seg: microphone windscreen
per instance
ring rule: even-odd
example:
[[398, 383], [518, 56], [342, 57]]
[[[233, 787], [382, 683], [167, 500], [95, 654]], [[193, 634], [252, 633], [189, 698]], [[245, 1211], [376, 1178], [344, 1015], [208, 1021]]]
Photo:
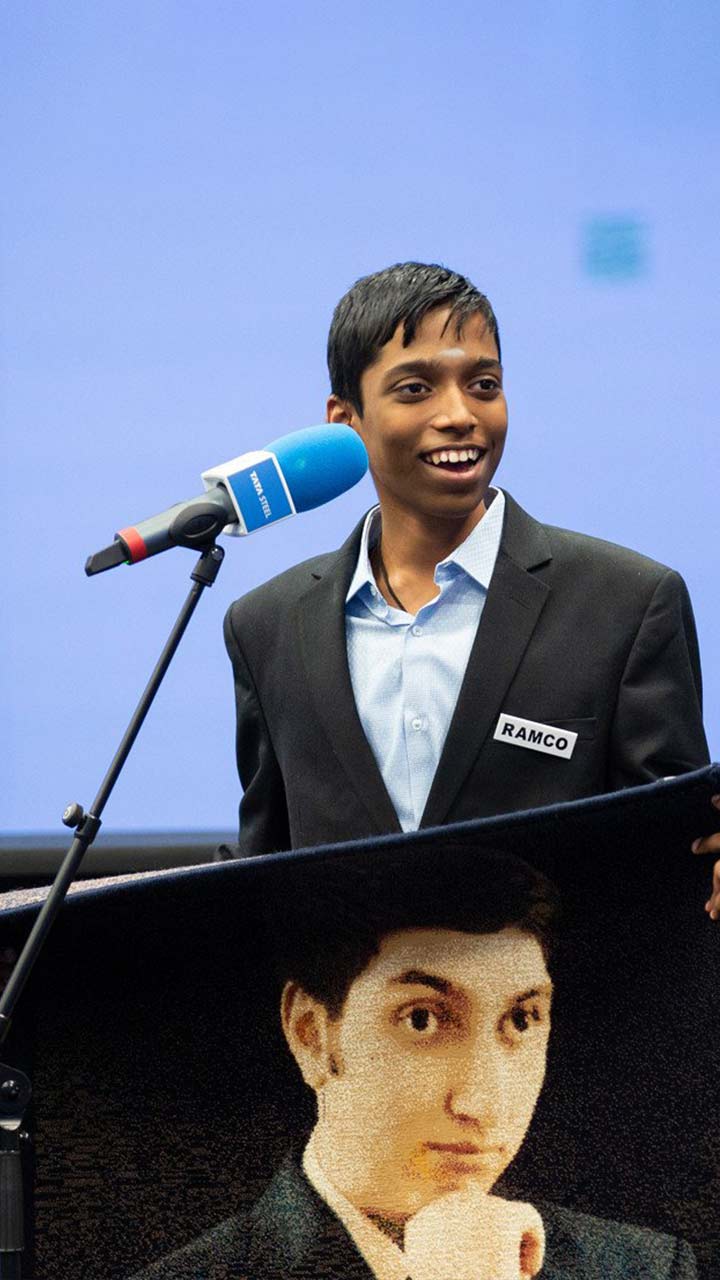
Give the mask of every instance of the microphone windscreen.
[[310, 510], [330, 501], [356, 484], [368, 470], [368, 458], [363, 442], [352, 428], [343, 424], [325, 424], [298, 430], [283, 436], [265, 446], [277, 459], [297, 512]]

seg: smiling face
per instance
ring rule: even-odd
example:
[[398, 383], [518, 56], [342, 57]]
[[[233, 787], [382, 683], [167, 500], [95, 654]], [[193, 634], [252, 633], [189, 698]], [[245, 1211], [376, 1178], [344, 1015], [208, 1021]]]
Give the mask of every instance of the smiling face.
[[385, 936], [378, 953], [351, 986], [338, 1019], [331, 1019], [323, 1006], [289, 983], [284, 996], [284, 1024], [288, 1041], [306, 1079], [318, 1093], [317, 1154], [328, 1178], [357, 1208], [390, 1221], [402, 1221], [439, 1196], [472, 1183], [488, 1192], [522, 1145], [543, 1082], [550, 1021], [551, 984], [541, 946], [534, 936], [511, 926], [493, 934], [474, 934], [443, 929], [407, 929]]
[[384, 514], [396, 512], [463, 522], [470, 528], [482, 516], [484, 497], [502, 455], [507, 427], [507, 410], [496, 343], [480, 313], [469, 316], [459, 334], [447, 308], [438, 308], [426, 314], [409, 345], [404, 347], [402, 323], [361, 377], [362, 415], [353, 406], [333, 395], [328, 402], [328, 420], [349, 422], [359, 433], [367, 449], [371, 469]]

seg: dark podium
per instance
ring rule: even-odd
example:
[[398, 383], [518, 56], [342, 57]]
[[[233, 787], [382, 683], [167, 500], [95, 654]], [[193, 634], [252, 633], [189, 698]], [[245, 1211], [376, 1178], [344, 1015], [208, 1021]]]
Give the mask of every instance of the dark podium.
[[[703, 1277], [720, 1273], [720, 1084], [720, 930], [702, 911], [710, 880], [710, 860], [690, 855], [690, 840], [714, 827], [709, 797], [720, 790], [720, 767], [713, 766], [681, 778], [583, 801], [413, 834], [155, 874], [73, 893], [63, 908], [16, 1012], [2, 1058], [30, 1074], [35, 1092], [26, 1165], [29, 1241], [23, 1273], [44, 1280], [120, 1280], [256, 1200], [289, 1149], [301, 1142], [313, 1123], [312, 1105], [280, 1034], [273, 933], [305, 911], [338, 907], [359, 883], [371, 887], [400, 872], [469, 879], [479, 851], [493, 850], [523, 858], [555, 882], [562, 896], [564, 925], [554, 969], [554, 1024], [546, 1083], [526, 1142], [503, 1181], [509, 1193], [679, 1235], [694, 1245]], [[38, 907], [0, 899], [0, 949], [22, 946]]]

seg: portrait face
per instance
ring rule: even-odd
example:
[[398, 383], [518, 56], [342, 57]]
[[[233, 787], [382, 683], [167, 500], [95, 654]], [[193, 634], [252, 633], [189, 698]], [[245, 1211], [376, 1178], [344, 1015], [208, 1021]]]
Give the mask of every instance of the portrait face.
[[[474, 1184], [487, 1193], [523, 1143], [543, 1081], [550, 1021], [551, 982], [537, 938], [511, 927], [496, 933], [481, 935], [441, 929], [402, 930], [384, 937], [379, 953], [352, 984], [338, 1019], [331, 1020], [323, 1005], [301, 1004], [306, 1018], [315, 1017], [312, 1039], [305, 1024], [305, 1042], [315, 1054], [318, 1119], [314, 1141], [322, 1167], [335, 1186], [361, 1211], [393, 1221], [404, 1220], [441, 1195]], [[308, 1082], [311, 1074], [296, 1053]]]
[[496, 343], [480, 313], [467, 318], [460, 336], [452, 319], [446, 329], [450, 309], [440, 307], [426, 314], [409, 346], [403, 346], [403, 323], [361, 378], [363, 415], [333, 395], [328, 402], [328, 420], [348, 422], [358, 431], [368, 451], [370, 468], [383, 508], [429, 516], [465, 520], [482, 515], [484, 497], [502, 455], [507, 427], [507, 409]]

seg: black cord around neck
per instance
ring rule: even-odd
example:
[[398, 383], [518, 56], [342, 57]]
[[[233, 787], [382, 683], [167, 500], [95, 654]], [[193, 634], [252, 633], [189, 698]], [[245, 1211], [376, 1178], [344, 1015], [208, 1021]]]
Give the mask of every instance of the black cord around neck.
[[382, 574], [388, 591], [394, 601], [401, 610], [406, 613], [409, 612], [400, 599], [392, 587], [384, 561], [382, 554], [380, 540], [375, 547], [378, 567]]

